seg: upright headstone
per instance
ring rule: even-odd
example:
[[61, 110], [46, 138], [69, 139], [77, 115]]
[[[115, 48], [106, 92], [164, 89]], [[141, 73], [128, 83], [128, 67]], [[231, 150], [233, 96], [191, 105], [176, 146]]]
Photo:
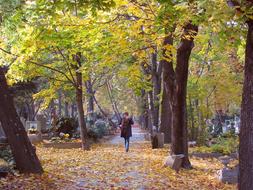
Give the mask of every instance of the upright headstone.
[[38, 132], [41, 132], [40, 124], [39, 126], [37, 121], [26, 121], [26, 131], [28, 131], [30, 129], [37, 129]]
[[37, 117], [37, 122], [39, 127], [38, 127], [42, 132], [47, 130], [47, 126], [46, 122], [47, 124], [47, 119], [42, 115], [37, 115], [36, 119]]
[[226, 167], [218, 171], [218, 178], [221, 182], [230, 184], [234, 184], [238, 183], [238, 181], [239, 167], [237, 166], [231, 169]]

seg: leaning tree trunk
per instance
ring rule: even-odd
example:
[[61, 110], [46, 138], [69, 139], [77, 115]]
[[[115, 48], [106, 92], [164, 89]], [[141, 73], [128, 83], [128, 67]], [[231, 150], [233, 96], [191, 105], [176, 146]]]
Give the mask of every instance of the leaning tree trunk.
[[112, 88], [108, 80], [106, 83], [106, 85], [108, 94], [113, 110], [117, 118], [119, 124], [121, 122], [121, 118], [120, 113], [118, 109], [117, 104], [114, 99], [112, 93]]
[[33, 147], [31, 143], [28, 138], [27, 134], [24, 127], [21, 122], [19, 117], [15, 109], [13, 99], [10, 95], [5, 76], [4, 72], [4, 68], [0, 68], [0, 121], [4, 131], [6, 135], [15, 159], [17, 169], [23, 173], [42, 173], [43, 171], [42, 167]]
[[253, 49], [253, 20], [248, 20], [248, 32], [246, 46], [245, 60], [244, 79], [243, 90], [241, 110], [241, 127], [240, 131], [239, 158], [239, 190], [253, 190], [253, 164], [252, 160], [253, 156], [253, 109], [252, 111], [253, 105]]

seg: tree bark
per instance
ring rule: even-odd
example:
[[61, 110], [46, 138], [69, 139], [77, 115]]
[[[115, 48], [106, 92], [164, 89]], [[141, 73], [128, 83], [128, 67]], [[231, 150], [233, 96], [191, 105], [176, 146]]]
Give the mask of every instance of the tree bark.
[[149, 118], [148, 111], [149, 111], [148, 108], [148, 99], [147, 94], [145, 90], [142, 90], [141, 99], [142, 106], [141, 110], [142, 114], [141, 112], [141, 116], [142, 120], [141, 118], [142, 127], [145, 129], [148, 129], [149, 126], [148, 125]]
[[152, 65], [152, 73], [153, 91], [153, 112], [152, 110], [153, 118], [153, 126], [157, 127], [156, 128], [157, 133], [158, 132], [159, 124], [159, 118], [160, 100], [159, 96], [161, 91], [161, 84], [162, 64], [157, 62], [157, 50], [154, 54], [153, 52], [151, 57], [152, 57], [151, 61]]
[[30, 141], [17, 113], [14, 106], [13, 97], [10, 95], [5, 76], [4, 69], [0, 67], [0, 121], [7, 138], [12, 150], [16, 164], [18, 170], [23, 173], [42, 173], [43, 171], [42, 167], [33, 147]]
[[80, 52], [75, 55], [74, 56], [74, 60], [75, 60], [77, 64], [76, 69], [76, 84], [75, 88], [76, 92], [76, 100], [78, 116], [78, 121], [80, 129], [82, 144], [83, 151], [84, 150], [88, 150], [90, 149], [88, 141], [88, 134], [87, 130], [86, 125], [84, 114], [83, 103], [83, 91], [82, 84], [83, 86], [82, 77], [82, 73], [79, 71], [78, 70], [81, 66], [81, 54]]
[[[166, 28], [165, 32], [165, 36], [166, 35], [164, 39], [162, 52], [163, 58], [161, 62], [162, 62], [162, 66], [163, 86], [163, 91], [161, 107], [161, 122], [160, 131], [164, 133], [165, 135], [164, 142], [167, 143], [171, 143], [171, 138], [172, 118], [172, 111], [170, 103], [169, 89], [167, 88], [166, 87], [166, 79], [167, 81], [169, 76], [170, 78], [170, 67], [168, 67], [170, 63], [172, 66], [173, 62], [172, 59], [169, 62], [169, 58], [167, 54], [167, 50], [166, 47], [169, 46], [173, 46], [173, 37], [171, 33], [170, 35]], [[170, 55], [172, 58], [172, 53], [170, 51]]]
[[154, 109], [154, 104], [153, 91], [149, 91], [148, 93], [149, 105], [149, 119], [150, 117], [149, 122], [149, 129], [151, 134], [153, 134], [154, 118], [155, 113], [153, 112], [155, 112]]
[[171, 143], [171, 123], [172, 113], [171, 111], [169, 97], [165, 89], [163, 91], [161, 106], [161, 117], [160, 132], [163, 132], [164, 134], [164, 142], [167, 143]]
[[100, 111], [104, 117], [108, 119], [109, 124], [115, 128], [117, 128], [116, 124], [114, 123], [110, 117], [108, 117], [108, 116], [101, 106], [99, 105], [97, 100], [94, 94], [93, 95], [93, 99], [97, 106]]
[[240, 137], [239, 152], [239, 190], [249, 190], [253, 189], [253, 164], [252, 160], [253, 154], [253, 109], [252, 111], [253, 105], [253, 95], [252, 97], [253, 91], [253, 20], [249, 20], [247, 24], [248, 24], [248, 30], [246, 46], [245, 58], [244, 79], [242, 99], [241, 112], [241, 125], [240, 134], [239, 139]]
[[106, 85], [108, 94], [113, 110], [117, 118], [119, 124], [121, 120], [121, 117], [118, 109], [117, 104], [114, 99], [112, 93], [112, 88], [108, 80], [106, 83]]
[[93, 94], [94, 94], [92, 86], [91, 80], [87, 80], [85, 84], [87, 85], [85, 85], [86, 87], [86, 91], [88, 95], [87, 100], [88, 98], [87, 103], [87, 113], [93, 113], [94, 111], [94, 103]]
[[65, 100], [64, 107], [64, 115], [65, 117], [69, 117], [69, 103], [66, 101]]
[[61, 88], [58, 92], [58, 117], [60, 118], [62, 115], [62, 93]]
[[82, 81], [82, 74], [78, 72], [76, 72], [76, 79], [77, 83], [76, 92], [76, 100], [78, 116], [78, 121], [80, 129], [82, 142], [82, 147], [84, 150], [88, 150], [89, 148], [88, 141], [87, 143], [88, 138], [87, 127], [86, 129], [86, 124], [84, 116], [83, 102], [83, 98]]
[[172, 63], [164, 60], [165, 68], [168, 72], [169, 75], [165, 78], [166, 89], [169, 95], [170, 105], [172, 109], [172, 140], [171, 153], [176, 155], [179, 154], [184, 154], [184, 158], [182, 163], [182, 167], [187, 168], [192, 168], [188, 156], [188, 143], [187, 126], [186, 103], [186, 97], [188, 74], [189, 60], [192, 48], [194, 47], [194, 38], [197, 34], [199, 28], [190, 22], [184, 26], [184, 29], [179, 46], [177, 50], [176, 61], [176, 66], [175, 71]]

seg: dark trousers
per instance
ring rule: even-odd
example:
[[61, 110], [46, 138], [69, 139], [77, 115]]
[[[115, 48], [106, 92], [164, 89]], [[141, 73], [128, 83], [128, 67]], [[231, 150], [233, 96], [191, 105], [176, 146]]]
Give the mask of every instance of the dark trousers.
[[125, 149], [127, 153], [129, 149], [129, 142], [130, 144], [129, 140], [130, 142], [130, 137], [126, 137], [124, 138], [125, 140]]

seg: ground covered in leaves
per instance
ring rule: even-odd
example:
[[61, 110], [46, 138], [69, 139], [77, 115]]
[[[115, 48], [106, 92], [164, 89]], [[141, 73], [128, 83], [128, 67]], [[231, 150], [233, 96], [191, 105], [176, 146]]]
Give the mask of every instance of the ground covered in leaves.
[[80, 149], [63, 149], [45, 148], [41, 146], [37, 146], [37, 152], [44, 168], [45, 172], [42, 176], [34, 175], [23, 175], [11, 176], [0, 180], [0, 189], [16, 189], [20, 190], [25, 189], [30, 189], [38, 190], [43, 189], [47, 190], [56, 189], [76, 190], [89, 189], [137, 189], [141, 190], [148, 189], [171, 189], [180, 190], [184, 189], [191, 190], [205, 190], [224, 189], [231, 190], [236, 189], [236, 185], [229, 185], [220, 183], [216, 178], [217, 172], [223, 166], [215, 159], [204, 160], [202, 159], [190, 158], [194, 169], [190, 170], [181, 170], [177, 173], [169, 168], [163, 168], [163, 162], [168, 153], [168, 148], [156, 150], [152, 150], [150, 143], [145, 141], [141, 138], [134, 138], [130, 146], [130, 152], [126, 153], [123, 147], [122, 139], [116, 137], [106, 143], [94, 145], [91, 151], [83, 151]]

